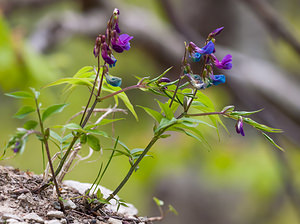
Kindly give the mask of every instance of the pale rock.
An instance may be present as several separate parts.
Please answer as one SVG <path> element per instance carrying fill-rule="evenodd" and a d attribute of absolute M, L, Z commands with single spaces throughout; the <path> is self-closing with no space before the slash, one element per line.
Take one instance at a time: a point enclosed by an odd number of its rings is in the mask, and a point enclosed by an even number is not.
<path fill-rule="evenodd" d="M 19 223 L 19 221 L 15 219 L 9 218 L 11 219 L 7 219 L 5 223 L 11 224 L 15 223 Z"/>
<path fill-rule="evenodd" d="M 46 221 L 43 223 L 48 224 L 62 224 L 62 222 L 56 219 L 54 219 L 52 220 Z"/>
<path fill-rule="evenodd" d="M 30 213 L 26 215 L 23 217 L 26 221 L 27 220 L 34 221 L 40 223 L 44 223 L 44 220 L 39 216 L 35 213 Z"/>
<path fill-rule="evenodd" d="M 67 224 L 67 220 L 66 219 L 62 219 L 60 220 L 61 224 Z"/>
<path fill-rule="evenodd" d="M 69 199 L 63 202 L 65 209 L 76 209 L 77 205 L 76 207 L 76 204 Z"/>
<path fill-rule="evenodd" d="M 50 218 L 56 218 L 60 219 L 65 217 L 64 213 L 60 211 L 50 211 L 48 212 L 47 213 L 47 217 Z"/>
<path fill-rule="evenodd" d="M 3 220 L 14 219 L 20 221 L 23 219 L 18 216 L 13 214 L 3 214 L 2 217 Z"/>
<path fill-rule="evenodd" d="M 109 218 L 107 222 L 109 224 L 122 224 L 122 221 L 117 219 L 111 218 Z"/>
<path fill-rule="evenodd" d="M 93 185 L 88 183 L 83 183 L 76 181 L 70 180 L 66 180 L 62 183 L 77 190 L 79 193 L 84 194 L 85 194 L 86 190 L 87 190 Z M 129 207 L 126 207 L 122 205 L 119 208 L 118 213 L 123 215 L 126 216 L 133 216 L 137 215 L 138 211 L 133 205 L 129 203 L 124 203 Z M 99 188 L 101 192 L 102 193 L 104 198 L 107 198 L 112 192 L 112 191 L 102 186 L 97 186 L 99 187 L 96 189 L 96 193 Z M 106 208 L 114 212 L 117 212 L 117 209 L 118 205 L 116 201 L 117 200 L 111 200 L 109 205 L 106 205 Z M 119 200 L 119 197 L 117 196 L 114 197 Z"/>

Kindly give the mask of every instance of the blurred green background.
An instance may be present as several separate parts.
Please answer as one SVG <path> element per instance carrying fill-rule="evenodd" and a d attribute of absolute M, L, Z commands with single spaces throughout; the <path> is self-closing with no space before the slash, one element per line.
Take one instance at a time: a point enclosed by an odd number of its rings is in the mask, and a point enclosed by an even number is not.
<path fill-rule="evenodd" d="M 69 95 L 62 95 L 63 86 L 44 89 L 39 89 L 50 82 L 62 77 L 72 76 L 84 65 L 97 65 L 93 55 L 94 40 L 98 33 L 104 33 L 104 27 L 114 7 L 121 7 L 120 22 L 121 30 L 134 36 L 130 51 L 117 55 L 117 66 L 111 70 L 112 74 L 123 78 L 123 87 L 137 83 L 134 76 L 156 76 L 171 66 L 175 66 L 169 74 L 170 78 L 179 74 L 180 56 L 174 57 L 162 47 L 158 51 L 155 46 L 151 50 L 153 39 L 162 37 L 171 32 L 184 39 L 201 45 L 201 40 L 189 39 L 198 35 L 203 38 L 212 30 L 224 25 L 226 30 L 217 38 L 221 46 L 251 57 L 272 63 L 284 71 L 285 78 L 299 80 L 299 55 L 288 42 L 268 30 L 245 1 L 216 0 L 212 1 L 179 1 L 152 0 L 147 1 L 129 0 L 120 1 L 80 0 L 47 1 L 37 0 L 0 0 L 0 98 L 1 102 L 0 119 L 1 124 L 0 137 L 1 149 L 6 144 L 10 136 L 24 121 L 13 118 L 13 114 L 28 101 L 12 100 L 3 93 L 21 90 L 28 90 L 30 86 L 42 91 L 41 100 L 44 106 L 66 102 L 71 104 L 62 113 L 47 121 L 47 125 L 62 124 L 84 106 L 88 96 L 87 89 L 80 87 Z M 220 140 L 214 130 L 204 130 L 210 148 L 176 132 L 169 138 L 160 140 L 151 151 L 153 157 L 144 158 L 139 169 L 120 193 L 120 197 L 136 206 L 139 210 L 141 215 L 154 216 L 159 214 L 152 200 L 153 196 L 157 197 L 176 208 L 180 215 L 167 214 L 162 223 L 263 223 L 274 224 L 287 223 L 291 224 L 300 223 L 300 179 L 298 174 L 300 157 L 299 136 L 299 116 L 294 117 L 284 126 L 277 126 L 276 120 L 281 120 L 281 115 L 277 113 L 273 123 L 264 119 L 273 115 L 273 106 L 277 109 L 280 99 L 266 99 L 269 105 L 256 120 L 286 131 L 283 135 L 273 137 L 287 150 L 283 153 L 277 150 L 249 126 L 245 127 L 245 137 L 236 134 L 233 121 L 224 120 L 230 134 L 220 127 Z M 144 148 L 152 136 L 153 121 L 142 109 L 135 107 L 139 117 L 138 123 L 131 114 L 115 124 L 115 133 L 129 148 Z M 239 86 L 226 84 L 217 88 L 211 88 L 204 91 L 213 101 L 217 110 L 233 104 L 240 110 L 256 110 L 266 106 L 257 101 L 257 105 L 247 105 L 249 94 L 241 89 L 237 92 L 233 90 Z M 43 173 L 42 155 L 40 143 L 32 137 L 27 144 L 24 154 L 1 161 L 0 165 L 9 165 L 38 173 Z M 65 178 L 84 182 L 93 182 L 101 163 L 107 161 L 109 153 L 96 153 L 87 161 L 81 161 Z M 282 18 L 296 37 L 299 32 L 299 2 L 293 1 L 276 0 L 267 2 Z M 117 186 L 129 168 L 128 160 L 123 157 L 115 157 L 101 184 L 108 188 L 113 189 Z M 133 90 L 127 93 L 134 105 L 145 105 L 153 108 L 157 106 L 150 93 Z M 147 34 L 134 22 L 140 19 L 147 24 L 158 21 L 164 24 L 167 30 L 158 33 L 145 27 L 153 36 Z M 107 147 L 111 145 L 110 141 L 101 138 L 102 144 Z M 88 154 L 88 148 L 83 148 L 80 153 L 83 157 Z M 183 49 L 183 42 L 178 42 L 174 49 Z M 163 37 L 160 46 L 168 46 Z M 150 13 L 142 15 L 136 12 L 140 10 Z M 248 86 L 251 91 L 257 91 L 255 86 Z M 114 102 L 107 102 L 104 106 L 113 106 Z M 108 126 L 104 128 L 109 134 L 112 128 Z M 261 94 L 259 99 L 264 99 L 265 95 Z M 230 71 L 227 82 L 231 81 Z M 57 149 L 52 146 L 52 154 Z M 124 117 L 122 113 L 115 117 Z M 289 115 L 283 110 L 282 115 Z M 95 20 L 94 15 L 101 16 Z M 9 151 L 8 157 L 14 155 Z M 299 100 L 295 105 L 300 106 Z"/>

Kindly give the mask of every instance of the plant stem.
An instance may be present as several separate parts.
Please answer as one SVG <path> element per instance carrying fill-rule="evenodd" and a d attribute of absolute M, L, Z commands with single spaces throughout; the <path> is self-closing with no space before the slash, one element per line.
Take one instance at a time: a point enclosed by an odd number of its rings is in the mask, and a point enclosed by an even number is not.
<path fill-rule="evenodd" d="M 140 162 L 160 137 L 160 135 L 164 133 L 164 132 L 168 127 L 164 129 L 163 129 L 157 134 L 154 136 L 146 147 L 143 152 L 138 158 L 133 165 L 132 165 L 127 174 L 117 188 L 111 193 L 109 197 L 106 198 L 106 201 L 110 201 L 123 187 L 129 179 L 130 178 L 132 174 L 135 170 Z"/>
<path fill-rule="evenodd" d="M 82 124 L 83 120 L 89 105 L 94 92 L 94 90 L 96 85 L 100 70 L 100 56 L 97 57 L 98 63 L 98 68 L 95 80 L 94 81 L 94 82 L 91 93 L 89 97 L 88 101 L 82 116 L 81 118 L 80 125 Z"/>
<path fill-rule="evenodd" d="M 61 209 L 65 215 L 66 213 L 63 203 L 61 199 L 61 195 L 59 189 L 56 179 L 56 177 L 53 166 L 51 159 L 50 151 L 49 149 L 48 140 L 47 140 L 49 136 L 46 136 L 42 121 L 39 107 L 38 102 L 36 97 L 35 99 L 36 109 L 38 116 L 40 126 L 42 135 L 43 135 L 43 142 L 45 146 L 46 151 L 52 175 L 53 180 L 55 185 L 57 195 L 59 203 L 60 203 Z"/>

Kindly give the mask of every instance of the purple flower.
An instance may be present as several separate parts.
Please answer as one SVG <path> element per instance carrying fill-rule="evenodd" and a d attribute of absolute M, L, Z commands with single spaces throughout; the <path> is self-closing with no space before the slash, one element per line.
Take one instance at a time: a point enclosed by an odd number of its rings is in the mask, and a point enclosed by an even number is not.
<path fill-rule="evenodd" d="M 170 79 L 166 77 L 163 77 L 159 79 L 158 82 L 159 83 L 166 82 L 164 83 L 169 83 L 172 81 Z"/>
<path fill-rule="evenodd" d="M 195 49 L 197 50 L 195 51 L 203 55 L 207 54 L 211 54 L 214 53 L 215 49 L 214 44 L 212 41 L 210 41 L 202 48 Z"/>
<path fill-rule="evenodd" d="M 21 145 L 20 141 L 17 141 L 15 144 L 13 149 L 14 153 L 18 153 L 20 151 L 21 147 Z"/>
<path fill-rule="evenodd" d="M 109 64 L 110 67 L 115 66 L 116 61 L 117 61 L 112 54 L 108 55 L 109 48 L 106 42 L 105 41 L 102 45 L 101 50 L 101 54 L 104 61 Z"/>
<path fill-rule="evenodd" d="M 241 117 L 240 116 L 235 126 L 236 127 L 236 131 L 237 133 L 243 135 L 241 136 L 245 136 L 243 128 L 243 118 Z"/>
<path fill-rule="evenodd" d="M 119 33 L 121 32 L 118 24 L 118 21 L 116 21 L 115 28 L 116 32 Z"/>
<path fill-rule="evenodd" d="M 221 27 L 219 28 L 218 28 L 213 31 L 209 34 L 209 37 L 214 37 L 220 33 L 221 33 L 221 32 L 224 28 L 225 27 Z"/>
<path fill-rule="evenodd" d="M 134 38 L 132 37 L 134 36 L 130 36 L 127 34 L 121 34 L 119 37 L 115 32 L 114 36 L 111 41 L 112 47 L 117 53 L 121 53 L 125 50 L 129 50 L 130 49 L 130 45 L 129 41 Z"/>
<path fill-rule="evenodd" d="M 212 56 L 213 61 L 217 68 L 222 69 L 226 69 L 228 70 L 232 68 L 232 56 L 229 54 L 227 55 L 223 58 L 221 62 L 213 55 Z"/>
<path fill-rule="evenodd" d="M 202 48 L 197 47 L 193 42 L 190 42 L 190 56 L 194 62 L 199 62 L 203 54 L 204 55 L 211 54 L 215 51 L 214 44 L 212 41 L 210 41 Z"/>
<path fill-rule="evenodd" d="M 210 78 L 212 80 L 212 84 L 215 85 L 215 86 L 226 82 L 226 77 L 223 75 L 211 75 Z"/>

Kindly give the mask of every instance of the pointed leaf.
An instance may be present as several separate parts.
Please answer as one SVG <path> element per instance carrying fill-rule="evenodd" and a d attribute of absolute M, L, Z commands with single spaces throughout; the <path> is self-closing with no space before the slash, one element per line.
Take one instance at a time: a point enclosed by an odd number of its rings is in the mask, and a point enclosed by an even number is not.
<path fill-rule="evenodd" d="M 255 113 L 257 113 L 263 110 L 264 109 L 259 109 L 261 110 L 251 111 L 233 111 L 229 114 L 232 115 L 243 116 L 247 116 L 251 115 Z"/>
<path fill-rule="evenodd" d="M 33 107 L 29 106 L 25 106 L 23 107 L 13 116 L 19 119 L 23 119 L 25 117 L 29 114 L 35 111 L 35 109 Z"/>
<path fill-rule="evenodd" d="M 139 105 L 137 106 L 145 110 L 145 112 L 155 119 L 157 122 L 160 122 L 163 117 L 164 116 L 160 113 L 154 110 L 147 107 L 139 106 Z"/>
<path fill-rule="evenodd" d="M 161 200 L 155 197 L 153 197 L 153 199 L 156 204 L 156 205 L 160 207 L 164 205 L 164 202 Z"/>
<path fill-rule="evenodd" d="M 262 131 L 276 133 L 282 133 L 282 130 L 280 129 L 269 127 L 265 125 L 257 123 L 257 122 L 249 118 L 243 118 L 243 120 L 246 124 L 247 123 L 257 129 L 258 129 Z"/>
<path fill-rule="evenodd" d="M 169 103 L 168 102 L 164 103 L 163 103 L 158 100 L 155 100 L 158 102 L 159 106 L 164 114 L 165 114 L 165 117 L 169 120 L 171 120 L 174 116 L 172 109 L 169 107 Z"/>
<path fill-rule="evenodd" d="M 27 130 L 29 130 L 34 129 L 37 125 L 39 123 L 33 120 L 30 120 L 26 122 L 23 127 Z"/>
<path fill-rule="evenodd" d="M 24 91 L 16 91 L 18 92 L 7 93 L 4 95 L 11 97 L 20 99 L 24 99 L 29 98 L 34 99 L 34 97 L 31 93 Z"/>
<path fill-rule="evenodd" d="M 87 142 L 90 147 L 95 151 L 100 151 L 100 142 L 98 138 L 92 135 L 87 135 Z"/>
<path fill-rule="evenodd" d="M 53 105 L 49 107 L 43 112 L 42 117 L 42 121 L 46 121 L 44 120 L 53 114 L 62 112 L 63 110 L 68 104 L 56 104 L 58 105 Z"/>
<path fill-rule="evenodd" d="M 286 151 L 284 149 L 277 144 L 275 142 L 273 139 L 263 132 L 262 131 L 263 136 L 276 147 L 282 151 Z"/>
<path fill-rule="evenodd" d="M 91 78 L 64 78 L 60 79 L 49 84 L 43 87 L 44 88 L 45 88 L 49 87 L 63 84 L 80 85 L 88 86 L 92 87 L 93 85 L 93 83 L 91 82 L 95 81 Z"/>

